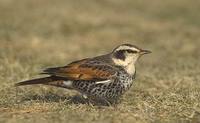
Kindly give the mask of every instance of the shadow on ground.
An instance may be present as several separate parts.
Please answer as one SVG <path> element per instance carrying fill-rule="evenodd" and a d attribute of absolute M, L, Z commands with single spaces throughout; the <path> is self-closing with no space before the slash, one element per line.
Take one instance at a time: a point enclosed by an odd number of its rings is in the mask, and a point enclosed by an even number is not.
<path fill-rule="evenodd" d="M 87 103 L 86 100 L 79 95 L 71 96 L 61 96 L 56 94 L 50 93 L 49 94 L 43 95 L 36 94 L 34 95 L 27 95 L 23 97 L 22 96 L 20 102 L 32 101 L 47 102 L 67 102 L 69 104 L 85 104 Z"/>
<path fill-rule="evenodd" d="M 31 95 L 27 95 L 23 97 L 21 97 L 20 101 L 21 103 L 31 101 L 48 102 L 55 102 L 59 103 L 60 102 L 64 102 L 66 104 L 86 104 L 90 105 L 103 106 L 109 106 L 113 104 L 116 104 L 116 102 L 111 102 L 100 100 L 94 100 L 96 101 L 92 100 L 83 98 L 81 95 L 67 96 L 61 96 L 56 94 L 50 93 L 49 94 L 43 95 L 37 95 L 39 94 Z"/>

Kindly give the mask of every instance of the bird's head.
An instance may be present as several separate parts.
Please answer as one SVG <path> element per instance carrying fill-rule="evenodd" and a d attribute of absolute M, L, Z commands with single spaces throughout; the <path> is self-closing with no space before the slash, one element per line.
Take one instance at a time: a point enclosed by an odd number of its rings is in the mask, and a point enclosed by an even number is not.
<path fill-rule="evenodd" d="M 141 49 L 133 45 L 129 44 L 122 44 L 115 48 L 111 54 L 112 54 L 112 59 L 115 64 L 115 65 L 124 67 L 128 69 L 134 69 L 130 67 L 134 67 L 134 65 L 138 59 L 138 57 L 139 59 L 142 55 L 151 53 L 151 51 Z"/>

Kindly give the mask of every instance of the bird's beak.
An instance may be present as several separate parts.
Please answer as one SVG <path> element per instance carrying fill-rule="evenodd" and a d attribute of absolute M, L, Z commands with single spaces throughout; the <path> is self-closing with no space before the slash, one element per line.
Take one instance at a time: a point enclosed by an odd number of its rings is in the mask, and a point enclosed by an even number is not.
<path fill-rule="evenodd" d="M 140 52 L 140 56 L 141 55 L 152 53 L 151 51 L 147 50 L 141 50 Z"/>

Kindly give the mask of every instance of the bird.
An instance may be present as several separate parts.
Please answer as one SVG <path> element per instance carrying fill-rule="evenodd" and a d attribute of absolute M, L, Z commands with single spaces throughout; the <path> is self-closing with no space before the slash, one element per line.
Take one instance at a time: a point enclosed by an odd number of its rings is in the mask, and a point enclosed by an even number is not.
<path fill-rule="evenodd" d="M 38 84 L 47 85 L 65 88 L 71 90 L 75 90 L 81 93 L 84 98 L 89 98 L 93 100 L 105 100 L 111 102 L 114 100 L 119 100 L 126 91 L 130 89 L 136 76 L 136 70 L 135 65 L 138 59 L 145 54 L 151 53 L 151 51 L 142 49 L 134 45 L 130 44 L 120 44 L 110 52 L 104 55 L 88 58 L 83 59 L 72 62 L 64 66 L 58 67 L 54 67 L 48 68 L 43 70 L 41 74 L 47 75 L 46 77 L 38 78 L 24 81 L 16 83 L 15 86 L 33 85 Z"/>

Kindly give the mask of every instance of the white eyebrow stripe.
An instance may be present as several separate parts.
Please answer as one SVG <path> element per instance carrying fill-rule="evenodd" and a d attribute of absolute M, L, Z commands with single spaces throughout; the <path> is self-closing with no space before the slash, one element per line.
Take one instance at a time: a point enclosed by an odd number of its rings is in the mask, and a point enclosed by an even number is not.
<path fill-rule="evenodd" d="M 140 50 L 134 47 L 125 46 L 121 46 L 117 48 L 116 51 L 123 50 L 129 50 L 129 49 L 138 51 Z"/>
<path fill-rule="evenodd" d="M 97 81 L 96 84 L 100 84 L 109 83 L 112 81 L 110 80 L 105 80 L 103 81 Z"/>

